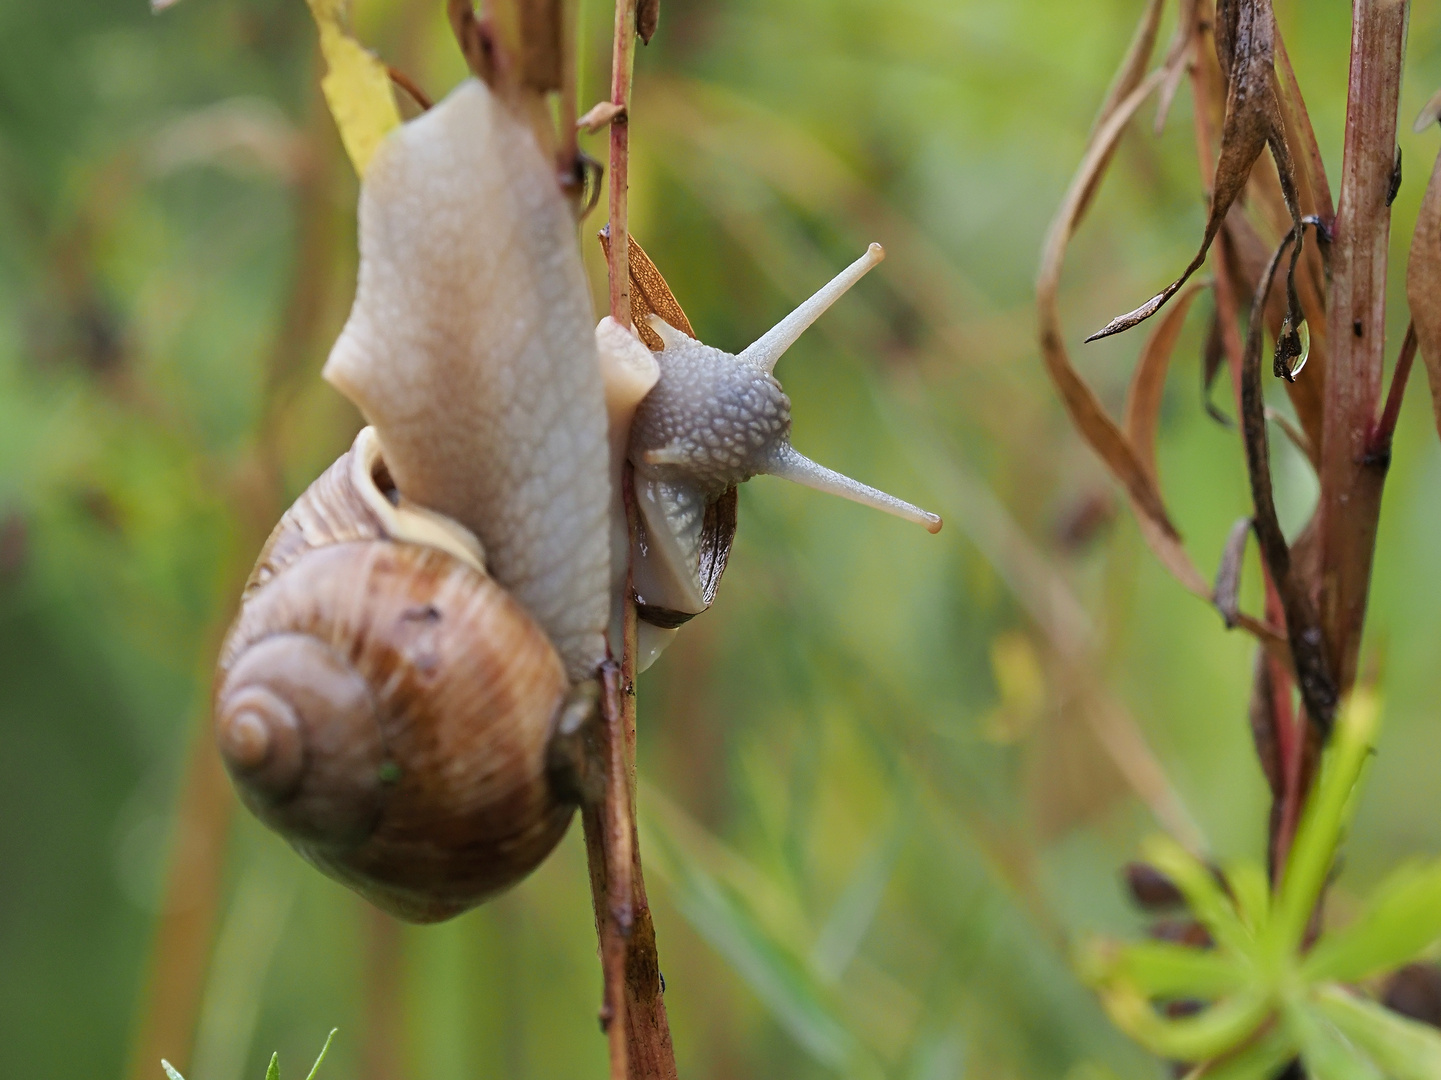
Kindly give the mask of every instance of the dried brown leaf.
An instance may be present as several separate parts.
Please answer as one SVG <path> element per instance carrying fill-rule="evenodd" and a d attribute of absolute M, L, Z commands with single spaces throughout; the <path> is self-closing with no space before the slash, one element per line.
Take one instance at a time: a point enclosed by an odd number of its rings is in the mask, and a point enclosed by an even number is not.
<path fill-rule="evenodd" d="M 1274 799 L 1280 800 L 1285 788 L 1285 778 L 1280 752 L 1279 725 L 1276 704 L 1276 688 L 1270 664 L 1266 655 L 1258 653 L 1255 660 L 1252 690 L 1248 711 L 1255 749 Z M 1245 523 L 1249 527 L 1250 523 L 1248 518 Z"/>
<path fill-rule="evenodd" d="M 692 326 L 662 275 L 632 234 L 628 234 L 629 246 L 629 272 L 631 287 L 630 297 L 632 322 L 643 342 L 655 352 L 663 349 L 663 342 L 647 321 L 648 315 L 655 314 L 675 328 L 692 337 L 696 336 Z M 608 260 L 610 247 L 609 225 L 599 231 L 598 237 Z"/>
<path fill-rule="evenodd" d="M 1412 322 L 1430 386 L 1438 432 L 1441 432 L 1441 156 L 1438 156 L 1424 195 L 1409 253 L 1406 286 Z M 1436 103 L 1441 109 L 1441 95 L 1437 95 Z"/>
<path fill-rule="evenodd" d="M 636 23 L 637 33 L 643 43 L 648 45 L 658 26 L 660 7 L 660 0 L 638 0 L 636 11 Z"/>
<path fill-rule="evenodd" d="M 1157 37 L 1162 7 L 1162 0 L 1150 0 L 1133 36 L 1131 43 L 1099 111 L 1092 133 L 1093 142 L 1099 129 L 1131 95 L 1143 80 Z M 1089 186 L 1082 192 L 1075 214 L 1073 229 L 1078 226 L 1088 210 L 1098 185 L 1105 172 L 1115 148 L 1113 143 L 1111 149 L 1095 168 Z"/>
<path fill-rule="evenodd" d="M 1244 516 L 1232 526 L 1223 550 L 1214 588 L 1214 601 L 1228 629 L 1234 628 L 1240 620 L 1239 594 L 1246 544 L 1253 527 L 1252 519 Z"/>
<path fill-rule="evenodd" d="M 1059 277 L 1068 243 L 1084 205 L 1110 159 L 1118 139 L 1143 102 L 1156 88 L 1163 73 L 1159 70 L 1146 77 L 1098 127 L 1048 235 L 1038 279 L 1038 303 L 1043 359 L 1077 430 L 1127 491 L 1145 541 L 1168 569 L 1188 590 L 1210 600 L 1209 587 L 1186 553 L 1150 471 L 1123 430 L 1111 419 L 1094 393 L 1074 369 L 1064 342 L 1058 310 Z"/>
<path fill-rule="evenodd" d="M 1126 404 L 1124 429 L 1142 465 L 1148 472 L 1153 484 L 1159 484 L 1155 458 L 1156 438 L 1165 382 L 1170 361 L 1192 301 L 1208 285 L 1196 283 L 1186 290 L 1151 335 L 1143 348 L 1132 378 Z"/>
<path fill-rule="evenodd" d="M 1175 295 L 1202 263 L 1233 202 L 1244 188 L 1252 168 L 1264 148 L 1270 146 L 1299 238 L 1300 213 L 1294 190 L 1294 168 L 1285 142 L 1284 129 L 1274 89 L 1274 21 L 1269 0 L 1222 0 L 1218 5 L 1215 31 L 1218 55 L 1226 81 L 1227 95 L 1220 152 L 1212 185 L 1211 206 L 1201 245 L 1189 265 L 1174 282 L 1140 306 L 1116 318 L 1085 340 L 1094 341 L 1126 330 L 1151 317 Z M 1277 357 L 1291 355 L 1296 343 L 1294 325 L 1282 334 Z M 1299 302 L 1290 305 L 1299 325 Z"/>
<path fill-rule="evenodd" d="M 1177 536 L 1151 479 L 1124 433 L 1109 417 L 1099 400 L 1073 367 L 1063 340 L 1058 304 L 1060 274 L 1067 246 L 1089 197 L 1109 161 L 1119 137 L 1140 106 L 1159 83 L 1159 71 L 1146 78 L 1098 125 L 1065 200 L 1053 221 L 1044 247 L 1037 289 L 1042 352 L 1047 368 L 1077 429 L 1123 485 L 1142 515 L 1158 523 L 1162 534 L 1174 540 Z"/>
<path fill-rule="evenodd" d="M 1423 107 L 1413 124 L 1413 132 L 1417 134 L 1424 132 L 1427 127 L 1441 120 L 1441 90 L 1438 90 Z"/>
<path fill-rule="evenodd" d="M 1208 321 L 1208 329 L 1203 345 L 1201 370 L 1202 374 L 1201 395 L 1204 411 L 1215 421 L 1224 427 L 1234 427 L 1234 422 L 1213 402 L 1212 389 L 1216 377 L 1226 362 L 1226 352 L 1221 312 L 1218 306 L 1214 308 Z"/>
<path fill-rule="evenodd" d="M 1253 300 L 1242 365 L 1241 396 L 1242 430 L 1255 515 L 1254 526 L 1262 556 L 1274 583 L 1284 611 L 1293 670 L 1309 717 L 1323 735 L 1329 731 L 1337 699 L 1336 684 L 1328 657 L 1315 604 L 1300 575 L 1293 572 L 1291 553 L 1277 516 L 1269 462 L 1269 441 L 1260 374 L 1260 355 L 1263 341 L 1265 301 L 1280 262 L 1292 245 L 1292 235 L 1284 236 L 1265 270 Z"/>
<path fill-rule="evenodd" d="M 1200 16 L 1200 0 L 1180 0 L 1177 25 L 1162 66 L 1165 73 L 1159 92 L 1154 131 L 1158 136 L 1163 131 L 1172 104 L 1182 79 L 1186 74 L 1195 45 L 1200 40 L 1203 21 Z"/>
<path fill-rule="evenodd" d="M 1297 177 L 1303 211 L 1317 215 L 1328 235 L 1335 217 L 1334 203 L 1313 127 L 1281 34 L 1277 28 L 1275 36 L 1277 91 L 1286 125 L 1285 132 L 1287 142 L 1297 148 L 1296 159 L 1299 166 Z"/>

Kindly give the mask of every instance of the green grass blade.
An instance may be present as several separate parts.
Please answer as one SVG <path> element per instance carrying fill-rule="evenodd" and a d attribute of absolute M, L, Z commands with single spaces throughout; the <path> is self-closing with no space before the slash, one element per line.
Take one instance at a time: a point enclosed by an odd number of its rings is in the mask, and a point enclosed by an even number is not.
<path fill-rule="evenodd" d="M 338 1028 L 332 1028 L 314 1064 L 307 1077 L 307 1080 L 314 1080 L 331 1046 L 333 1040 L 338 1031 Z"/>
<path fill-rule="evenodd" d="M 1298 1054 L 1294 1039 L 1284 1025 L 1276 1025 L 1263 1036 L 1235 1053 L 1199 1068 L 1187 1075 L 1186 1080 L 1273 1080 L 1287 1063 Z"/>
<path fill-rule="evenodd" d="M 1214 950 L 1203 950 L 1166 942 L 1146 941 L 1117 947 L 1109 942 L 1091 948 L 1079 963 L 1084 978 L 1093 983 L 1126 982 L 1146 998 L 1194 998 L 1212 1000 L 1241 990 L 1250 980 L 1250 970 L 1234 957 Z"/>
<path fill-rule="evenodd" d="M 1272 1003 L 1268 995 L 1259 991 L 1243 993 L 1217 1003 L 1192 1016 L 1172 1019 L 1160 1015 L 1148 1000 L 1128 987 L 1117 986 L 1101 990 L 1102 1001 L 1114 1023 L 1144 1047 L 1161 1056 L 1185 1062 L 1200 1062 L 1228 1053 L 1244 1044 L 1272 1012 Z"/>
<path fill-rule="evenodd" d="M 1403 1017 L 1376 1003 L 1356 996 L 1337 986 L 1327 986 L 1318 991 L 1315 997 L 1315 1007 L 1347 1038 L 1360 1047 L 1390 1076 L 1400 1080 L 1434 1080 L 1441 1075 L 1441 1032 Z"/>
<path fill-rule="evenodd" d="M 1334 858 L 1343 831 L 1354 809 L 1354 794 L 1373 745 L 1379 720 L 1379 701 L 1373 693 L 1362 689 L 1355 690 L 1338 714 L 1335 730 L 1323 761 L 1320 777 L 1307 805 L 1288 860 L 1277 905 L 1276 946 L 1282 953 L 1293 953 L 1298 948 Z"/>
<path fill-rule="evenodd" d="M 1243 922 L 1253 935 L 1259 934 L 1270 918 L 1271 888 L 1264 868 L 1254 861 L 1242 860 L 1225 868 L 1225 875 L 1235 898 L 1235 904 Z"/>
<path fill-rule="evenodd" d="M 267 1068 L 265 1080 L 280 1080 L 280 1076 L 278 1064 L 278 1052 L 274 1052 Z"/>
<path fill-rule="evenodd" d="M 1222 889 L 1209 868 L 1169 837 L 1157 835 L 1147 839 L 1142 848 L 1146 860 L 1171 879 L 1185 897 L 1193 915 L 1203 924 L 1216 942 L 1224 948 L 1243 954 L 1251 952 L 1252 936 L 1241 921 L 1234 905 Z"/>
<path fill-rule="evenodd" d="M 1411 960 L 1441 937 L 1441 862 L 1411 862 L 1394 871 L 1380 887 L 1360 917 L 1352 925 L 1325 935 L 1303 965 L 1304 976 L 1308 982 L 1332 980 L 1351 983 L 1385 971 Z"/>
<path fill-rule="evenodd" d="M 1343 1036 L 1329 1020 L 1309 1005 L 1293 1004 L 1286 1009 L 1286 1023 L 1300 1047 L 1307 1074 L 1315 1080 L 1382 1080 L 1382 1074 L 1370 1060 L 1363 1056 L 1359 1048 Z"/>

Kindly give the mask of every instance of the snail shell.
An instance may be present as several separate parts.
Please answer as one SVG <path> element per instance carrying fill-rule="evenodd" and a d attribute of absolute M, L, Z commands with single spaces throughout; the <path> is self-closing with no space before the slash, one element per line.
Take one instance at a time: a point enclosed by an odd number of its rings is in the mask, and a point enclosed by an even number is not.
<path fill-rule="evenodd" d="M 245 804 L 316 866 L 401 918 L 423 922 L 442 920 L 483 901 L 523 877 L 550 852 L 567 828 L 573 805 L 558 796 L 547 769 L 547 747 L 570 686 L 562 661 L 544 632 L 519 603 L 484 571 L 479 543 L 458 524 L 397 499 L 372 429 L 365 429 L 349 452 L 313 483 L 276 526 L 246 587 L 241 610 L 222 648 L 214 707 L 216 737 L 226 766 Z"/>

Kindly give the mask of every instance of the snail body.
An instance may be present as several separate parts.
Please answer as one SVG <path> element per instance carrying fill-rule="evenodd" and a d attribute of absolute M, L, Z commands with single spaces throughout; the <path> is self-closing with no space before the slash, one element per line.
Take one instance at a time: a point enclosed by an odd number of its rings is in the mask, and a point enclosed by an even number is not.
<path fill-rule="evenodd" d="M 451 917 L 520 880 L 563 836 L 577 799 L 592 796 L 565 743 L 593 707 L 594 678 L 608 651 L 619 656 L 628 604 L 642 617 L 637 668 L 652 662 L 679 625 L 711 604 L 735 530 L 736 485 L 760 473 L 782 476 L 939 528 L 936 516 L 811 462 L 789 446 L 790 402 L 771 371 L 794 339 L 882 256 L 879 245 L 738 356 L 711 348 L 656 317 L 645 328 L 663 347 L 653 352 L 630 327 L 593 316 L 570 208 L 530 127 L 482 83 L 471 78 L 435 107 L 389 133 L 365 169 L 360 200 L 360 267 L 355 303 L 322 374 L 357 405 L 370 425 L 283 517 L 259 557 L 220 655 L 213 723 L 222 758 L 245 804 L 316 866 L 401 918 L 425 922 Z M 628 461 L 639 515 L 633 544 L 624 501 Z"/>
<path fill-rule="evenodd" d="M 373 432 L 364 430 L 353 448 L 316 481 L 281 520 L 258 561 L 221 654 L 214 709 L 217 745 L 244 803 L 312 863 L 400 917 L 422 922 L 446 918 L 488 898 L 532 870 L 563 836 L 573 809 L 552 781 L 547 755 L 551 734 L 571 687 L 559 655 L 526 609 L 480 567 L 474 539 L 422 512 L 387 512 L 386 475 Z"/>
<path fill-rule="evenodd" d="M 735 526 L 733 502 L 722 501 L 741 483 L 761 474 L 777 476 L 868 505 L 938 531 L 942 519 L 911 504 L 813 462 L 790 446 L 791 402 L 772 372 L 781 355 L 827 308 L 884 257 L 882 246 L 872 243 L 865 254 L 739 355 L 706 345 L 652 314 L 648 322 L 664 347 L 655 354 L 660 377 L 637 409 L 630 435 L 629 453 L 635 472 L 635 496 L 642 527 L 633 555 L 635 595 L 641 618 L 657 628 L 672 629 L 710 606 L 724 561 L 718 545 L 728 545 Z"/>

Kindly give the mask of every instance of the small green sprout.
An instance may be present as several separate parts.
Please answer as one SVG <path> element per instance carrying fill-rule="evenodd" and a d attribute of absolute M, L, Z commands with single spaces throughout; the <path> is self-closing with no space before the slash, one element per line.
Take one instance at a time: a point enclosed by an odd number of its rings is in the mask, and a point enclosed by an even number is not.
<path fill-rule="evenodd" d="M 324 1060 L 338 1029 L 332 1029 L 306 1079 L 314 1080 L 321 1065 Z M 266 1072 L 265 1080 L 280 1080 L 278 1053 L 273 1053 Z M 162 1059 L 161 1064 L 168 1080 L 184 1080 L 183 1076 L 167 1061 Z"/>
<path fill-rule="evenodd" d="M 1398 1015 L 1361 993 L 1355 985 L 1413 960 L 1441 938 L 1441 860 L 1406 863 L 1381 884 L 1360 918 L 1343 929 L 1327 932 L 1308 948 L 1307 930 L 1355 806 L 1378 726 L 1379 704 L 1372 693 L 1357 690 L 1341 713 L 1275 895 L 1260 864 L 1247 860 L 1225 868 L 1222 884 L 1202 862 L 1168 838 L 1154 838 L 1145 845 L 1146 859 L 1174 882 L 1215 945 L 1205 949 L 1157 941 L 1133 943 L 1095 942 L 1086 947 L 1079 963 L 1116 1025 L 1158 1056 L 1197 1064 L 1187 1080 L 1268 1080 L 1297 1056 L 1315 1080 L 1436 1080 L 1441 1077 L 1441 1032 Z M 1199 1013 L 1169 1018 L 1156 1006 L 1169 1001 L 1202 1001 Z"/>

